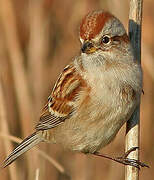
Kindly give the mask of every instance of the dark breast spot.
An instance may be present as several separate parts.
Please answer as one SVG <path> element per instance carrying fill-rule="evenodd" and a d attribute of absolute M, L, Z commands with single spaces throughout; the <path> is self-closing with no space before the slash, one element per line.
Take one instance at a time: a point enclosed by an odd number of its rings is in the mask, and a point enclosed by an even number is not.
<path fill-rule="evenodd" d="M 128 103 L 134 100 L 135 100 L 136 96 L 136 92 L 135 91 L 132 87 L 133 86 L 127 85 L 125 85 L 122 89 L 121 93 L 122 91 L 122 96 L 123 100 L 127 101 Z"/>

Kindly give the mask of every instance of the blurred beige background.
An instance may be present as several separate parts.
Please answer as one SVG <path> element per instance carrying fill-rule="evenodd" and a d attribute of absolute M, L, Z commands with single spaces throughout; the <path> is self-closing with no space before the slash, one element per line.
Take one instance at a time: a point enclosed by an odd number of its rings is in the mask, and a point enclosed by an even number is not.
<path fill-rule="evenodd" d="M 38 120 L 42 108 L 46 101 L 55 81 L 65 65 L 80 51 L 80 43 L 78 37 L 78 32 L 79 24 L 83 16 L 88 12 L 95 9 L 105 9 L 110 11 L 120 19 L 124 24 L 126 28 L 128 23 L 129 1 L 117 0 L 57 0 L 1 0 L 0 3 L 0 163 L 16 144 L 12 140 L 18 141 L 19 140 L 7 135 L 9 134 L 13 136 L 23 138 L 33 132 L 34 127 Z M 59 163 L 62 167 L 55 168 L 52 163 L 43 156 L 39 154 L 35 148 L 20 158 L 8 168 L 0 170 L 0 180 L 64 180 L 68 178 L 60 173 L 63 168 L 71 176 L 73 180 L 124 180 L 124 166 L 114 162 L 101 158 L 95 157 L 90 155 L 86 156 L 82 154 L 75 154 L 65 151 L 56 145 L 42 143 L 38 147 Z M 140 180 L 152 180 L 154 176 L 154 117 L 153 113 L 154 101 L 154 87 L 153 85 L 154 77 L 154 13 L 153 9 L 154 5 L 154 0 L 144 0 L 143 17 L 142 46 L 142 64 L 144 75 L 144 95 L 142 95 L 141 112 L 141 145 L 140 156 L 141 160 L 148 163 L 151 167 L 150 169 L 143 168 L 140 172 Z M 103 153 L 115 156 L 122 154 L 124 150 L 125 138 L 125 125 L 120 131 L 113 143 L 102 150 Z"/>

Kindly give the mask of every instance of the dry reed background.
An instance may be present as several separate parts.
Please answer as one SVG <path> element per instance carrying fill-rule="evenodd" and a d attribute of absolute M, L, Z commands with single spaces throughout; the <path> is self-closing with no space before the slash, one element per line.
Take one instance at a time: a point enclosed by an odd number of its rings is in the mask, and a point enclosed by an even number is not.
<path fill-rule="evenodd" d="M 7 139 L 13 139 L 8 134 L 18 137 L 24 137 L 33 132 L 33 129 L 38 120 L 41 109 L 45 103 L 53 85 L 58 75 L 66 64 L 70 61 L 73 56 L 77 55 L 80 49 L 80 44 L 78 38 L 78 28 L 81 18 L 88 12 L 94 9 L 107 9 L 121 19 L 127 29 L 129 6 L 129 1 L 118 0 L 66 0 L 62 1 L 58 0 L 13 0 L 1 0 L 0 3 L 0 163 L 16 144 Z M 122 165 L 100 158 L 67 152 L 56 145 L 42 143 L 38 147 L 62 165 L 58 170 L 41 154 L 35 148 L 24 155 L 8 168 L 0 170 L 0 180 L 62 180 L 69 179 L 60 172 L 64 168 L 67 173 L 70 174 L 73 180 L 99 180 L 103 179 L 110 180 L 124 180 L 124 168 Z M 144 1 L 143 16 L 142 49 L 142 65 L 144 73 L 144 90 L 145 94 L 142 96 L 141 111 L 141 145 L 140 158 L 150 165 L 151 169 L 142 169 L 140 172 L 140 180 L 152 180 L 154 176 L 154 125 L 153 114 L 154 98 L 152 95 L 154 92 L 153 80 L 154 82 L 154 40 L 153 36 L 154 28 L 154 13 L 153 8 L 154 4 L 153 0 Z M 125 127 L 120 131 L 113 143 L 102 150 L 103 153 L 114 155 L 119 155 L 124 151 Z"/>

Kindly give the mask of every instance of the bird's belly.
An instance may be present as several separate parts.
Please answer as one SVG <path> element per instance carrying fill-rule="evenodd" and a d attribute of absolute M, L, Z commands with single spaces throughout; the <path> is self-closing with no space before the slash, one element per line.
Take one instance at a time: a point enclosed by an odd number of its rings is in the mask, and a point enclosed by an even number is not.
<path fill-rule="evenodd" d="M 125 101 L 118 95 L 114 95 L 110 95 L 110 99 L 106 99 L 102 100 L 94 96 L 94 100 L 90 100 L 85 106 L 79 109 L 77 113 L 76 113 L 69 119 L 68 119 L 62 124 L 51 130 L 52 136 L 52 142 L 54 141 L 56 143 L 61 144 L 64 148 L 69 149 L 74 151 L 78 151 L 86 153 L 92 153 L 99 150 L 103 147 L 110 143 L 114 138 L 119 130 L 122 126 L 130 117 L 134 110 L 136 106 L 136 99 L 129 101 Z"/>
<path fill-rule="evenodd" d="M 61 144 L 64 148 L 76 151 L 87 153 L 92 153 L 99 150 L 103 147 L 110 143 L 114 138 L 121 127 L 126 121 L 128 116 L 128 115 L 117 111 L 111 113 L 111 110 L 110 112 L 106 111 L 102 113 L 102 109 L 101 111 L 94 115 L 90 112 L 85 116 L 67 120 L 61 125 L 56 128 L 53 129 L 53 141 L 56 143 Z M 95 118 L 93 117 L 91 116 L 95 116 Z"/>

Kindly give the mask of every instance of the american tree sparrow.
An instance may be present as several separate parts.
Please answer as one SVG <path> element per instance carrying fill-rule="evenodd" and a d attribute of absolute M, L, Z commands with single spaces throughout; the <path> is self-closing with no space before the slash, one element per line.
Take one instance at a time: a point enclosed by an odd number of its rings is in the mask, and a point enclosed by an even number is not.
<path fill-rule="evenodd" d="M 101 153 L 97 152 L 112 141 L 124 123 L 130 118 L 136 107 L 139 103 L 142 90 L 142 72 L 140 64 L 135 60 L 132 47 L 123 25 L 121 23 L 117 18 L 108 12 L 104 11 L 94 11 L 84 17 L 80 26 L 80 40 L 82 44 L 81 53 L 77 58 L 76 56 L 69 65 L 65 67 L 63 71 L 60 75 L 51 93 L 40 117 L 40 119 L 35 129 L 35 132 L 22 141 L 7 158 L 3 163 L 3 167 L 6 167 L 22 154 L 41 142 L 48 142 L 60 144 L 65 148 L 74 151 L 93 154 L 104 157 Z M 126 165 L 134 166 L 138 168 L 146 165 L 139 161 L 127 158 L 127 155 L 137 148 L 133 148 L 121 158 L 112 158 L 105 156 L 108 158 Z"/>

